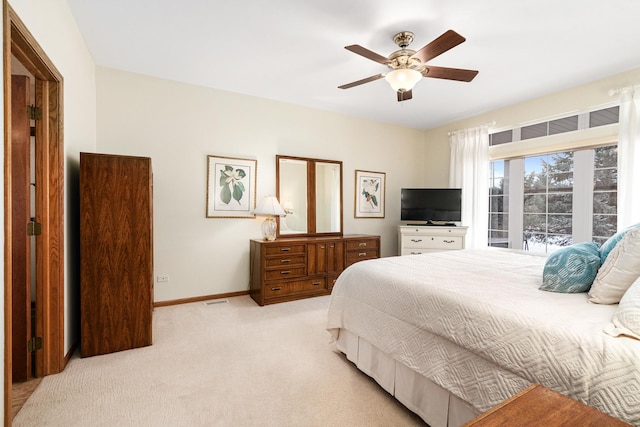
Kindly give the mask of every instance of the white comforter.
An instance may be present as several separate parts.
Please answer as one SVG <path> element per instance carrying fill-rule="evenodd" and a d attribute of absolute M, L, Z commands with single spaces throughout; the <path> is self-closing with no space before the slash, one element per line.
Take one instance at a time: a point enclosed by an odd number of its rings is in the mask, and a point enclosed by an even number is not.
<path fill-rule="evenodd" d="M 366 339 L 381 350 L 483 411 L 488 409 L 532 383 L 539 383 L 635 425 L 640 425 L 640 341 L 625 337 L 612 338 L 601 330 L 610 322 L 617 305 L 600 305 L 588 303 L 586 294 L 558 294 L 539 290 L 545 258 L 502 250 L 480 249 L 386 258 L 355 263 L 341 274 L 333 290 L 326 328 L 336 337 L 342 327 Z"/>

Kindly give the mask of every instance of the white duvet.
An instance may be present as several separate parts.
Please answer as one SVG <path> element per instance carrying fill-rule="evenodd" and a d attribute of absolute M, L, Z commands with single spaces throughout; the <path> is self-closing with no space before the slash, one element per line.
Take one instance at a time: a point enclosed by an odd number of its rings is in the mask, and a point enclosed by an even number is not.
<path fill-rule="evenodd" d="M 336 338 L 342 328 L 366 339 L 381 350 L 448 390 L 481 411 L 489 409 L 532 383 L 541 384 L 635 425 L 640 425 L 640 341 L 626 337 L 611 337 L 602 331 L 611 321 L 616 305 L 602 305 L 587 303 L 587 294 L 558 294 L 539 290 L 545 258 L 516 252 L 492 249 L 480 249 L 386 258 L 355 263 L 341 274 L 333 290 L 328 315 L 327 328 Z"/>

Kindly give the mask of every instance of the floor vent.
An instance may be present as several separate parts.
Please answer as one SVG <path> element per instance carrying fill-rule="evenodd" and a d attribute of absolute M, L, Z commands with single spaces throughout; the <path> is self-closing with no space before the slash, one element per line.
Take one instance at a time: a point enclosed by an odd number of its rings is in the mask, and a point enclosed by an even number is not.
<path fill-rule="evenodd" d="M 221 299 L 219 300 L 215 300 L 204 302 L 204 305 L 212 305 L 228 303 L 228 300 L 226 299 Z"/>

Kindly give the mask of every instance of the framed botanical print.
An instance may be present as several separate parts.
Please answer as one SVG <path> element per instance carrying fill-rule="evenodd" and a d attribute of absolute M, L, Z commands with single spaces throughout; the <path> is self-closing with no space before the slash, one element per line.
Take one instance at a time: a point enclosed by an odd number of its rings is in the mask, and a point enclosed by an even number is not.
<path fill-rule="evenodd" d="M 256 190 L 257 160 L 207 155 L 207 185 L 206 218 L 255 218 L 254 212 L 256 204 Z"/>
<path fill-rule="evenodd" d="M 354 217 L 359 218 L 384 218 L 385 214 L 385 185 L 386 175 L 382 172 L 375 172 L 369 171 L 355 170 L 355 208 Z"/>

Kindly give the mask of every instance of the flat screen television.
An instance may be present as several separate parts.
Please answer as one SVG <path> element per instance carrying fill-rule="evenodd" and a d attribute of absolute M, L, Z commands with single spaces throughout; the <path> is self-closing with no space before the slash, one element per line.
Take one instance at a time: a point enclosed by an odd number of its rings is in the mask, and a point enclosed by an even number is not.
<path fill-rule="evenodd" d="M 401 191 L 401 221 L 420 221 L 427 225 L 432 224 L 438 224 L 455 225 L 452 223 L 461 221 L 461 198 L 462 190 L 459 188 L 403 188 Z"/>

